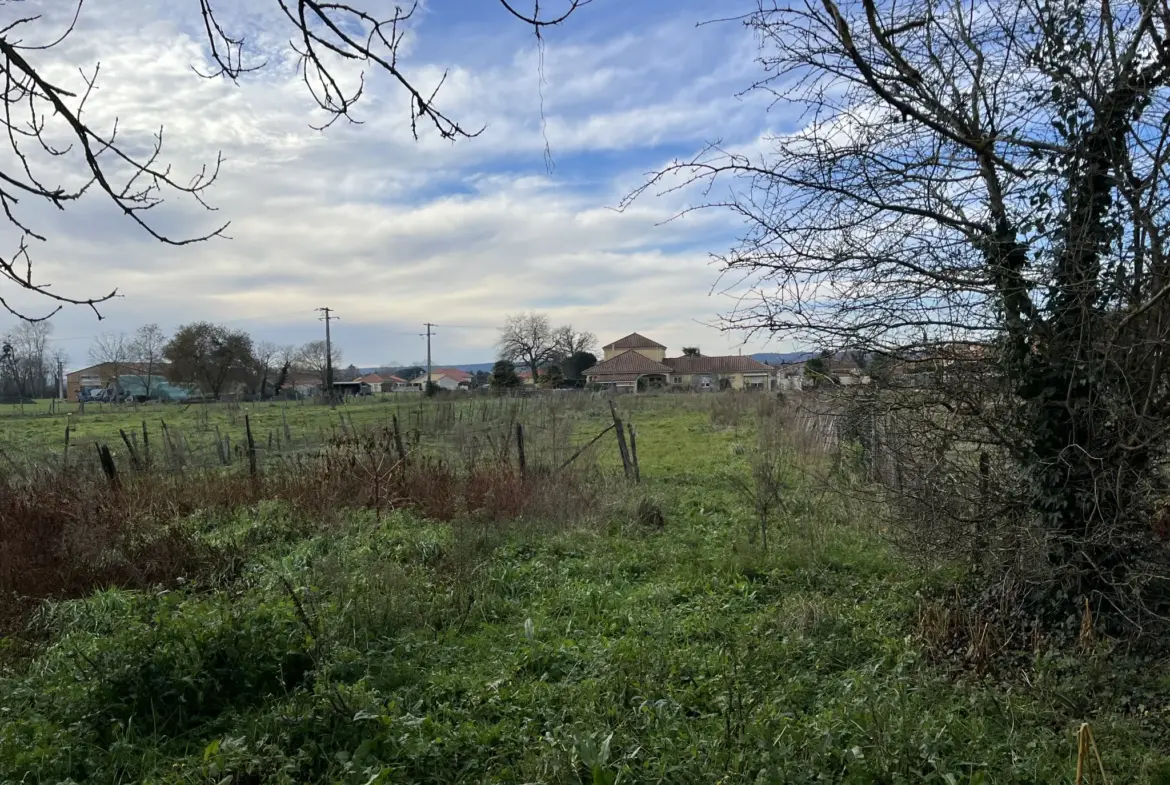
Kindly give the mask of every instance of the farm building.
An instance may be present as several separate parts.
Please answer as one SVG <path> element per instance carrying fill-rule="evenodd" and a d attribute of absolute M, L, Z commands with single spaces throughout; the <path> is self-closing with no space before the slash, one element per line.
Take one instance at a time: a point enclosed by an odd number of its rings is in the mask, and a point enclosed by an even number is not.
<path fill-rule="evenodd" d="M 128 363 L 102 363 L 68 373 L 66 377 L 65 394 L 66 400 L 78 401 L 82 395 L 92 390 L 106 389 L 116 384 L 124 392 L 134 395 L 146 395 L 148 387 L 152 395 L 158 390 L 172 390 L 165 377 L 167 363 L 157 362 L 148 368 L 145 364 Z"/>

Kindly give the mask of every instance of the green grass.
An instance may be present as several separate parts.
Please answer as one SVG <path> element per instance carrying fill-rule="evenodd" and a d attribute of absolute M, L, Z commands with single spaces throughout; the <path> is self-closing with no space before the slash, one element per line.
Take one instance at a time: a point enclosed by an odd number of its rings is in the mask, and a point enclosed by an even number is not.
<path fill-rule="evenodd" d="M 108 444 L 116 453 L 124 451 L 121 430 L 139 440 L 144 426 L 158 456 L 163 442 L 162 424 L 166 424 L 172 438 L 184 444 L 188 463 L 212 465 L 219 459 L 214 445 L 217 435 L 237 448 L 246 443 L 245 420 L 249 421 L 256 444 L 264 451 L 273 443 L 273 454 L 317 447 L 350 426 L 360 429 L 389 428 L 395 415 L 403 433 L 421 432 L 423 436 L 458 425 L 470 430 L 512 417 L 541 419 L 529 436 L 539 441 L 549 416 L 589 421 L 600 426 L 609 418 L 605 405 L 588 396 L 550 406 L 523 399 L 499 399 L 454 395 L 432 401 L 409 395 L 389 395 L 347 402 L 333 407 L 311 401 L 192 404 L 87 404 L 80 413 L 76 404 L 63 404 L 56 414 L 50 414 L 49 401 L 0 407 L 0 451 L 10 463 L 59 465 L 69 427 L 69 452 L 91 457 L 93 444 Z"/>
<path fill-rule="evenodd" d="M 211 545 L 247 555 L 230 576 L 170 593 L 110 591 L 49 607 L 40 623 L 44 642 L 31 658 L 13 659 L 0 677 L 0 782 L 271 783 L 629 782 L 710 783 L 1072 783 L 1078 723 L 1091 722 L 1112 782 L 1170 782 L 1169 681 L 1157 662 L 1134 662 L 1108 652 L 1040 654 L 1017 673 L 985 678 L 925 657 L 914 624 L 921 597 L 945 590 L 946 576 L 912 569 L 872 531 L 862 511 L 793 477 L 787 510 L 767 555 L 749 541 L 750 511 L 724 477 L 745 467 L 735 445 L 751 440 L 747 427 L 713 427 L 707 412 L 668 399 L 648 400 L 632 406 L 645 482 L 637 491 L 616 491 L 578 525 L 552 529 L 537 521 L 437 525 L 400 511 L 378 521 L 370 511 L 352 511 L 325 528 L 275 504 L 181 521 Z M 668 523 L 661 531 L 641 528 L 632 513 L 643 495 L 662 505 Z M 601 423 L 604 410 L 576 412 L 583 429 Z"/>

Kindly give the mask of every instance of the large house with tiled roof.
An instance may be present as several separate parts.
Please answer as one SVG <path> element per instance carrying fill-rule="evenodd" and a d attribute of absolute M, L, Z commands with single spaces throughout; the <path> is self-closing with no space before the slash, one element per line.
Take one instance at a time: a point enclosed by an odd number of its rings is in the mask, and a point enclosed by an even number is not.
<path fill-rule="evenodd" d="M 737 389 L 754 389 L 771 390 L 775 385 L 776 369 L 743 355 L 721 356 L 709 356 L 693 354 L 672 358 L 666 357 L 666 347 L 638 333 L 633 333 L 603 347 L 604 359 L 585 372 L 587 383 L 622 390 L 634 391 L 651 387 L 700 390 Z"/>

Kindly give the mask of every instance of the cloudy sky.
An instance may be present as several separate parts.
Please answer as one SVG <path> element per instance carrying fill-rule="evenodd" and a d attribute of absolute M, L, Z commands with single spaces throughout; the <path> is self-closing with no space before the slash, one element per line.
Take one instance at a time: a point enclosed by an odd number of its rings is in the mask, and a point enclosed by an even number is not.
<path fill-rule="evenodd" d="M 737 96 L 760 75 L 753 38 L 738 23 L 696 25 L 733 10 L 710 0 L 595 0 L 545 39 L 542 134 L 540 68 L 533 34 L 490 0 L 430 0 L 411 26 L 399 63 L 421 86 L 435 85 L 444 68 L 450 70 L 438 102 L 447 114 L 483 135 L 451 143 L 422 128 L 421 141 L 411 139 L 407 100 L 383 75 L 367 74 L 365 95 L 353 114 L 364 123 L 312 130 L 322 119 L 299 80 L 275 0 L 236 0 L 223 4 L 222 21 L 248 37 L 249 50 L 268 67 L 234 84 L 200 79 L 191 69 L 206 57 L 197 0 L 86 0 L 75 32 L 58 48 L 28 55 L 62 87 L 82 88 L 79 72 L 100 62 L 99 88 L 87 102 L 87 117 L 100 128 L 117 118 L 122 140 L 138 146 L 163 125 L 165 160 L 183 180 L 222 152 L 226 163 L 207 199 L 218 211 L 209 214 L 189 199 L 172 198 L 153 212 L 154 224 L 174 236 L 196 236 L 230 220 L 229 238 L 175 248 L 155 242 L 96 194 L 62 212 L 22 202 L 22 216 L 49 239 L 33 245 L 35 278 L 63 294 L 91 296 L 117 287 L 121 297 L 105 306 L 101 323 L 87 309 L 69 309 L 54 317 L 56 339 L 77 366 L 85 364 L 89 338 L 102 331 L 129 331 L 150 320 L 168 329 L 196 318 L 223 322 L 279 343 L 302 343 L 324 332 L 313 309 L 330 305 L 342 319 L 333 328 L 347 360 L 362 365 L 415 361 L 423 356 L 422 322 L 436 322 L 435 359 L 442 363 L 489 361 L 503 314 L 532 310 L 596 333 L 605 342 L 637 329 L 673 348 L 699 344 L 706 354 L 792 347 L 705 327 L 735 306 L 707 255 L 729 247 L 738 229 L 728 214 L 705 212 L 663 224 L 695 195 L 647 196 L 622 214 L 611 209 L 652 170 L 718 139 L 729 145 L 751 145 L 768 131 L 787 130 L 761 96 Z M 0 22 L 38 10 L 47 16 L 24 33 L 30 44 L 58 35 L 63 0 L 0 6 Z M 64 158 L 37 162 L 67 181 Z M 7 287 L 9 302 L 36 307 Z M 18 240 L 11 231 L 0 238 L 7 250 Z M 385 0 L 361 0 L 373 9 L 389 6 Z M 545 166 L 545 137 L 554 163 Z"/>

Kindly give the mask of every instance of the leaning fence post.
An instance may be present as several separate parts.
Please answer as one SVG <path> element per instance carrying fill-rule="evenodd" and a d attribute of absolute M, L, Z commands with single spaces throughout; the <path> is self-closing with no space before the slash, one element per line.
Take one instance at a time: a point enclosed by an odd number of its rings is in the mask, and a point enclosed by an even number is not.
<path fill-rule="evenodd" d="M 610 406 L 618 443 L 620 456 L 622 461 L 624 473 L 628 480 L 631 475 L 631 467 L 630 458 L 626 443 L 624 427 L 622 421 L 618 415 L 614 403 L 611 399 Z"/>
<path fill-rule="evenodd" d="M 116 488 L 119 486 L 119 482 L 116 465 L 108 446 L 104 445 L 99 445 L 95 443 L 97 450 L 101 467 L 103 471 L 106 475 L 112 487 Z"/>
<path fill-rule="evenodd" d="M 149 470 L 151 462 L 150 451 L 148 428 L 145 419 L 142 423 L 143 449 L 143 458 L 145 466 Z"/>
<path fill-rule="evenodd" d="M 176 470 L 181 469 L 181 462 L 174 443 L 170 435 L 169 429 L 164 420 L 160 419 L 161 426 L 165 444 L 171 458 L 172 466 Z"/>
<path fill-rule="evenodd" d="M 134 470 L 137 472 L 141 472 L 141 465 L 136 451 L 128 435 L 124 429 L 119 428 L 119 432 L 124 443 L 128 450 Z"/>
<path fill-rule="evenodd" d="M 249 472 L 252 477 L 256 477 L 258 473 L 257 465 L 255 444 L 250 424 L 250 419 L 249 415 L 245 415 L 245 425 L 248 448 Z"/>

